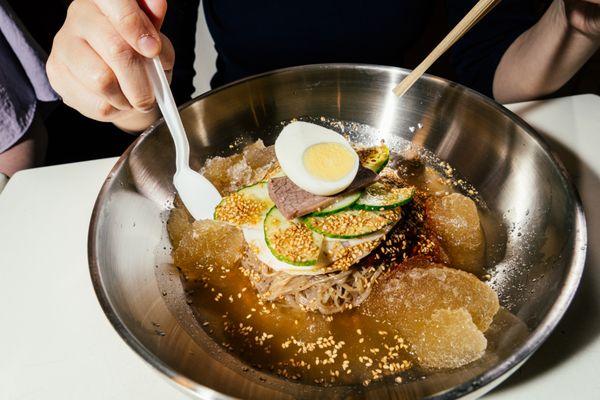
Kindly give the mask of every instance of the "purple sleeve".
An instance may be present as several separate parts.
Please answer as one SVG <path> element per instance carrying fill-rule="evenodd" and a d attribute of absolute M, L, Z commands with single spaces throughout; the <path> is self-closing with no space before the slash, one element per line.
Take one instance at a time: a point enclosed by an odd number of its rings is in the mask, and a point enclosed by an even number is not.
<path fill-rule="evenodd" d="M 45 71 L 45 64 L 46 56 L 21 23 L 5 0 L 0 0 L 0 142 L 0 153 L 9 148 L 23 136 L 29 127 L 37 109 L 38 103 L 56 101 L 58 97 L 49 84 Z"/>

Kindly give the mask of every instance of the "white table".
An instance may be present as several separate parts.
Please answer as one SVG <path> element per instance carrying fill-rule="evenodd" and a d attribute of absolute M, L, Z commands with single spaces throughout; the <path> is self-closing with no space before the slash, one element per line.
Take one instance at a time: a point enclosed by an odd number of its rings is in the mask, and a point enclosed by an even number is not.
<path fill-rule="evenodd" d="M 115 159 L 108 159 L 23 171 L 11 179 L 0 197 L 0 399 L 88 399 L 184 399 L 183 395 L 158 375 L 120 339 L 100 309 L 89 278 L 87 259 L 87 230 L 93 204 L 99 189 Z M 510 399 L 527 399 L 600 398 L 600 380 L 597 375 L 600 357 L 600 256 L 600 96 L 579 96 L 570 98 L 511 106 L 553 142 L 552 148 L 562 156 L 575 178 L 583 198 L 588 218 L 590 243 L 587 269 L 581 289 L 566 317 L 550 339 L 516 374 L 486 397 L 493 400 Z"/>

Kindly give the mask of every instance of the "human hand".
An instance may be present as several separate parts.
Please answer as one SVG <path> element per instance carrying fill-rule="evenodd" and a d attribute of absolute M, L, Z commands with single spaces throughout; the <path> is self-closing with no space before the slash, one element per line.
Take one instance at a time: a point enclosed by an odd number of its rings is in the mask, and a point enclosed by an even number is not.
<path fill-rule="evenodd" d="M 587 36 L 591 36 L 597 39 L 600 39 L 600 0 L 561 0 L 562 5 L 561 9 L 570 27 Z"/>
<path fill-rule="evenodd" d="M 174 50 L 169 40 L 158 32 L 166 11 L 166 0 L 143 0 L 139 2 L 135 0 L 75 0 L 70 5 L 65 22 L 54 38 L 53 46 L 47 64 L 47 72 L 51 84 L 66 104 L 76 109 L 89 118 L 107 122 L 115 122 L 142 112 L 149 112 L 155 109 L 155 100 L 145 68 L 145 58 L 159 55 L 166 71 L 169 76 L 174 64 Z"/>

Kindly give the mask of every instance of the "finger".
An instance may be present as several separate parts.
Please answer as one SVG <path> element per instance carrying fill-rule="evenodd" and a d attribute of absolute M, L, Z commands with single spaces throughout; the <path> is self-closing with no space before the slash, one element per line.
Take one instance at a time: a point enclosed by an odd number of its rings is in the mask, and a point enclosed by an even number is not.
<path fill-rule="evenodd" d="M 149 18 L 153 25 L 159 30 L 162 25 L 167 9 L 167 0 L 140 0 L 139 3 L 140 6 L 144 12 Z"/>
<path fill-rule="evenodd" d="M 120 110 L 130 110 L 132 107 L 122 91 L 118 81 L 114 73 L 111 69 L 97 53 L 91 48 L 87 42 L 80 38 L 70 36 L 64 38 L 64 45 L 69 51 L 58 52 L 56 56 L 59 61 L 64 64 L 74 78 L 91 92 L 106 99 L 112 106 Z"/>
<path fill-rule="evenodd" d="M 166 71 L 172 71 L 174 66 L 175 58 L 175 51 L 173 45 L 167 37 L 161 33 L 161 52 L 160 57 L 161 63 Z"/>
<path fill-rule="evenodd" d="M 64 103 L 71 107 L 76 109 L 83 115 L 89 118 L 105 122 L 110 122 L 119 116 L 122 112 L 111 105 L 106 99 L 91 92 L 74 77 L 66 66 L 58 62 L 50 62 L 50 59 L 48 64 L 50 81 L 52 86 L 61 96 Z"/>
<path fill-rule="evenodd" d="M 108 19 L 114 28 L 127 43 L 140 54 L 150 58 L 160 54 L 160 38 L 157 30 L 152 23 L 150 19 L 144 12 L 136 0 L 93 0 L 98 8 Z"/>
<path fill-rule="evenodd" d="M 138 54 L 122 37 L 108 21 L 97 14 L 92 12 L 86 12 L 82 7 L 82 11 L 78 17 L 85 23 L 78 23 L 77 28 L 79 34 L 102 59 L 115 74 L 122 92 L 133 107 L 141 112 L 148 112 L 152 110 L 154 105 L 154 97 L 145 68 L 146 59 Z"/>

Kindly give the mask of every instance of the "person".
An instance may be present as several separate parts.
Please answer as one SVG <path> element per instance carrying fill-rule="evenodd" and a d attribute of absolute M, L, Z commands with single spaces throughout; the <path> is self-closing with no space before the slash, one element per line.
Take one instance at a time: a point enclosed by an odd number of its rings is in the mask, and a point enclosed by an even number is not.
<path fill-rule="evenodd" d="M 45 63 L 46 55 L 32 37 L 6 1 L 0 0 L 0 70 L 0 187 L 6 178 L 23 169 L 30 168 L 41 164 L 44 158 L 46 145 L 46 132 L 43 121 L 52 104 L 59 98 L 51 87 L 45 72 Z"/>
<path fill-rule="evenodd" d="M 431 6 L 431 1 L 383 0 L 374 3 L 361 0 L 305 0 L 301 4 L 275 1 L 203 0 L 205 15 L 218 52 L 217 71 L 210 84 L 215 87 L 252 74 L 287 66 L 327 62 L 354 62 L 402 66 L 404 51 L 421 33 Z M 183 23 L 166 25 L 163 33 L 159 32 L 167 7 L 166 0 L 74 0 L 70 7 L 64 24 L 56 35 L 47 66 L 50 82 L 66 103 L 92 119 L 112 122 L 126 131 L 141 131 L 157 118 L 155 102 L 144 68 L 145 57 L 160 56 L 164 67 L 173 77 L 174 87 L 186 79 L 191 87 L 189 49 L 179 50 L 182 42 L 189 42 L 189 20 L 195 18 L 199 0 L 181 1 L 188 11 L 176 10 Z M 523 101 L 547 95 L 564 85 L 595 52 L 600 44 L 600 0 L 553 0 L 539 19 L 535 19 L 534 0 L 504 0 L 454 46 L 454 57 L 458 80 L 502 102 Z M 451 25 L 459 21 L 476 2 L 472 0 L 447 0 L 447 14 Z M 175 53 L 184 55 L 187 65 L 174 64 Z"/>

